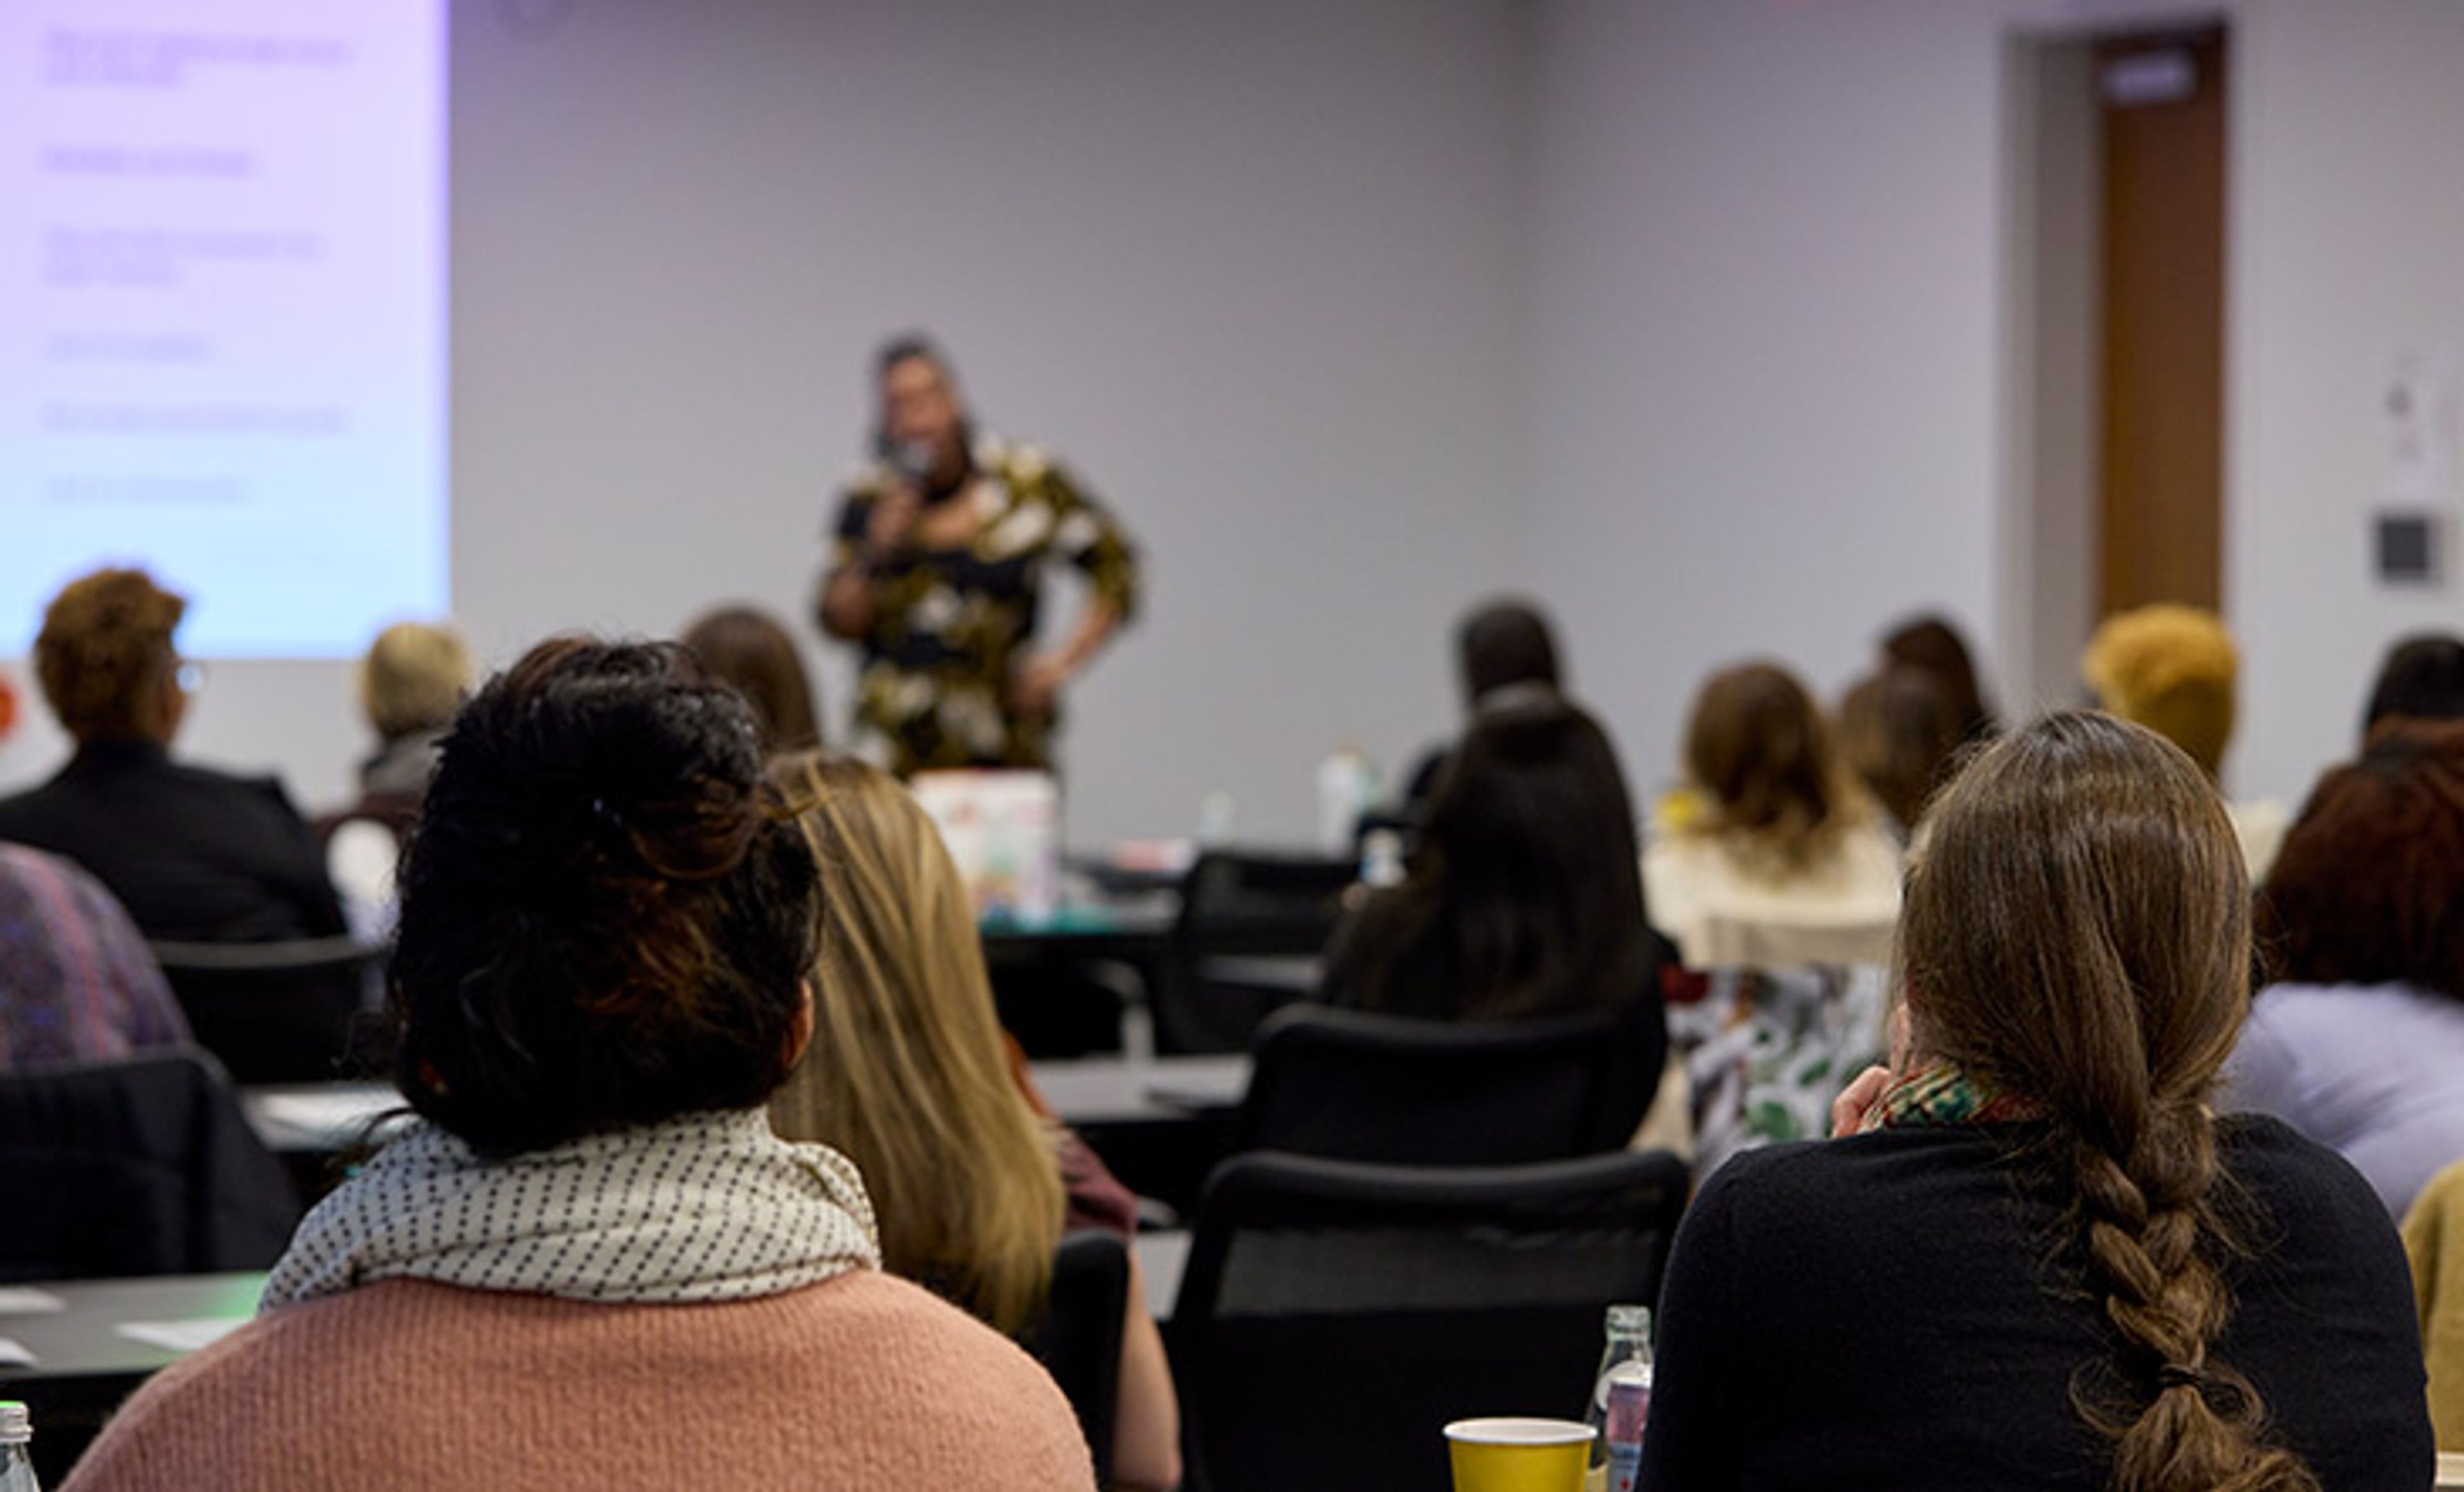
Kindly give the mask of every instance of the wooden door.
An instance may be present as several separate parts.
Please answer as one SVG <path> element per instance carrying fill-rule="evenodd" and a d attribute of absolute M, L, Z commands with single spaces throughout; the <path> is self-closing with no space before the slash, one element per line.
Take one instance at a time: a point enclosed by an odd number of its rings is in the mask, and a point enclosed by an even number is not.
<path fill-rule="evenodd" d="M 2102 165 L 2100 506 L 2100 607 L 2106 614 L 2152 602 L 2173 601 L 2221 609 L 2224 251 L 2226 152 L 2226 38 L 2222 28 L 2103 39 L 2096 45 Z"/>

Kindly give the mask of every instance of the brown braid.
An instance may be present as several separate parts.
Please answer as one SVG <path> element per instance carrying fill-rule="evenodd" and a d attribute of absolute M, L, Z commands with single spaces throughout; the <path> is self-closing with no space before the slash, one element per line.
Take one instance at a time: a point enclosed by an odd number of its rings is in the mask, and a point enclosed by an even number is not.
<path fill-rule="evenodd" d="M 2104 715 L 2051 715 L 1992 746 L 1943 794 L 1930 818 L 1930 844 L 1910 875 L 1901 936 L 1911 1007 L 1923 1046 L 2044 1108 L 2061 1141 L 2039 1154 L 2057 1188 L 2074 1199 L 2089 1278 L 2117 1341 L 2111 1359 L 2082 1364 L 2073 1397 L 2083 1419 L 2113 1438 L 2112 1492 L 2316 1492 L 2317 1479 L 2294 1454 L 2269 1442 L 2265 1408 L 2251 1382 L 2212 1353 L 2233 1306 L 2217 1262 L 2227 1243 L 2214 1208 L 2220 1167 L 2206 1100 L 2247 1010 L 2248 887 L 2236 839 L 2204 772 L 2158 735 Z"/>

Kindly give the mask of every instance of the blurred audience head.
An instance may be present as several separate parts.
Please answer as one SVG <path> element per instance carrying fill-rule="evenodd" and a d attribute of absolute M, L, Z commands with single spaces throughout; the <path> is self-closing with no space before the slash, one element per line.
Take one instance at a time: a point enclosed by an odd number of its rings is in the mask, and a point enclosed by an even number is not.
<path fill-rule="evenodd" d="M 180 678 L 182 665 L 172 639 L 186 610 L 186 598 L 162 590 L 143 569 L 104 568 L 68 583 L 50 603 L 33 651 L 40 689 L 64 730 L 80 743 L 102 739 L 171 740 L 186 711 L 186 697 Z"/>
<path fill-rule="evenodd" d="M 1838 762 L 1823 716 L 1806 689 L 1787 670 L 1769 663 L 1752 663 L 1721 671 L 1705 682 L 1696 697 L 1686 735 L 1686 767 L 1693 783 L 1709 797 L 1708 812 L 1698 827 L 1713 834 L 1738 837 L 1791 863 L 1801 863 L 1819 852 L 1860 805 Z"/>
<path fill-rule="evenodd" d="M 1654 947 L 1644 910 L 1633 807 L 1612 745 L 1593 716 L 1564 699 L 1540 696 L 1477 713 L 1437 782 L 1410 872 L 1399 892 L 1408 914 L 1388 920 L 1381 934 L 1392 946 L 1363 951 L 1362 1003 L 1370 1008 L 1438 1017 L 1508 1019 L 1618 1003 L 1637 995 L 1648 976 Z M 1416 971 L 1415 944 L 1447 972 L 1449 990 L 1432 990 Z"/>
<path fill-rule="evenodd" d="M 2249 901 L 2240 844 L 2204 766 L 2155 733 L 2109 715 L 2081 712 L 2047 716 L 1990 746 L 1945 789 L 1928 815 L 1929 843 L 1910 871 L 1900 936 L 1916 1059 L 1947 1061 L 1987 1090 L 2006 1094 L 2045 1120 L 2044 1134 L 2012 1154 L 2073 1199 L 2092 1291 L 2102 1295 L 2115 1340 L 2082 1364 L 2072 1395 L 2085 1423 L 2111 1439 L 2115 1486 L 2313 1486 L 2291 1453 L 2263 1444 L 2264 1407 L 2247 1380 L 2212 1350 L 2233 1302 L 2215 1262 L 2228 1253 L 2215 1199 L 2219 1172 L 2209 1098 L 2248 1010 Z M 2183 1365 L 2197 1376 L 2149 1389 L 2150 1365 Z"/>
<path fill-rule="evenodd" d="M 1458 656 L 1466 709 L 1477 710 L 1500 691 L 1523 687 L 1555 692 L 1562 687 L 1559 663 L 1551 627 L 1537 607 L 1521 600 L 1501 599 L 1484 604 L 1465 616 L 1458 630 Z"/>
<path fill-rule="evenodd" d="M 2447 720 L 2464 718 L 2464 641 L 2448 634 L 2420 634 L 2399 641 L 2387 652 L 2366 708 L 2363 732 L 2365 738 L 2386 719 Z"/>
<path fill-rule="evenodd" d="M 886 1268 L 940 1291 L 1005 1332 L 1021 1330 L 1043 1306 L 1065 1209 L 1052 1132 L 1037 1118 L 1010 1075 L 968 893 L 933 822 L 895 779 L 868 764 L 807 754 L 777 762 L 772 770 L 822 870 L 824 889 L 816 936 L 816 1037 L 805 1060 L 772 1102 L 774 1125 L 787 1138 L 826 1142 L 854 1159 L 873 1198 Z"/>
<path fill-rule="evenodd" d="M 370 725 L 384 741 L 391 741 L 440 730 L 451 723 L 473 681 L 475 667 L 460 633 L 448 626 L 404 622 L 390 625 L 378 635 L 358 667 L 358 683 L 363 707 Z"/>
<path fill-rule="evenodd" d="M 1949 776 L 1964 740 L 1955 703 L 1933 674 L 1903 665 L 1890 665 L 1852 688 L 1843 698 L 1838 714 L 1839 748 L 1847 763 L 1905 834 L 1913 831 L 1930 796 Z"/>
<path fill-rule="evenodd" d="M 1958 629 L 1938 614 L 1923 614 L 1902 623 L 1885 635 L 1881 647 L 1886 661 L 1920 669 L 1932 677 L 1947 696 L 1965 744 L 1990 739 L 1995 729 L 1992 713 L 1983 695 L 1970 652 Z"/>
<path fill-rule="evenodd" d="M 2107 712 L 2158 732 L 2189 754 L 2212 779 L 2217 776 L 2234 727 L 2238 657 L 2229 633 L 2215 613 L 2188 605 L 2160 603 L 2111 616 L 2097 629 L 2081 660 L 2082 675 Z"/>
<path fill-rule="evenodd" d="M 539 645 L 466 704 L 445 740 L 421 827 L 403 859 L 399 929 L 388 977 L 397 1083 L 412 1107 L 484 1153 L 508 1154 L 698 1110 L 759 1107 L 788 1073 L 808 1020 L 802 986 L 809 968 L 818 877 L 809 852 L 763 776 L 755 724 L 739 694 L 711 679 L 682 647 L 562 637 Z"/>
<path fill-rule="evenodd" d="M 2359 760 L 2325 772 L 2282 845 L 2259 894 L 2260 927 L 2276 977 L 2304 984 L 2402 983 L 2464 998 L 2464 722 L 2390 718 L 2375 731 Z"/>
<path fill-rule="evenodd" d="M 688 627 L 681 639 L 714 676 L 739 691 L 753 707 L 766 755 L 806 751 L 819 747 L 823 740 L 812 687 L 794 640 L 769 614 L 752 606 L 733 605 L 707 612 Z"/>

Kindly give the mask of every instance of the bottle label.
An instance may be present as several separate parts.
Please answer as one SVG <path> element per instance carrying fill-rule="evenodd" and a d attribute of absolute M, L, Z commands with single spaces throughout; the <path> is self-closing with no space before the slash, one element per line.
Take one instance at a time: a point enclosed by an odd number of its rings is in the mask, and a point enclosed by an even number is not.
<path fill-rule="evenodd" d="M 1637 1492 L 1641 1446 L 1638 1442 L 1612 1444 L 1606 1464 L 1605 1492 Z"/>
<path fill-rule="evenodd" d="M 1610 1382 L 1603 1437 L 1606 1442 L 1606 1492 L 1634 1492 L 1637 1483 L 1643 1430 L 1651 1393 L 1648 1381 L 1627 1380 Z"/>

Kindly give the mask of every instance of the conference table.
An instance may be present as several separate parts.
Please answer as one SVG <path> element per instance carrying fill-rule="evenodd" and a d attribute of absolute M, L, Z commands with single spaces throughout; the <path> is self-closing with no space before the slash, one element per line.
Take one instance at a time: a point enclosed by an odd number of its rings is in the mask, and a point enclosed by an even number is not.
<path fill-rule="evenodd" d="M 1035 1084 L 1061 1122 L 1088 1136 L 1144 1127 L 1174 1129 L 1217 1122 L 1237 1108 L 1247 1087 L 1251 1060 L 1245 1055 L 1179 1057 L 1100 1057 L 1035 1062 L 1029 1067 Z M 358 1148 L 373 1123 L 407 1107 L 389 1082 L 364 1082 L 252 1086 L 241 1090 L 242 1109 L 256 1135 L 279 1156 L 322 1159 Z"/>

